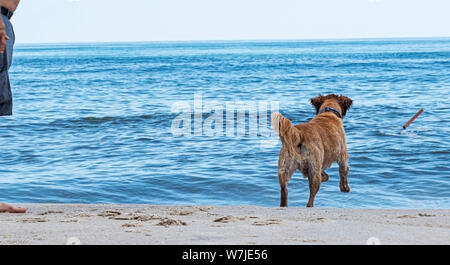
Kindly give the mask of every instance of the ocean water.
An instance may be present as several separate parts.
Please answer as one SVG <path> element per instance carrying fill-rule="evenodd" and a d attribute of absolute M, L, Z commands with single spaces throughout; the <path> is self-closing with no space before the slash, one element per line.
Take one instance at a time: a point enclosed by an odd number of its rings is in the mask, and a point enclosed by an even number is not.
<path fill-rule="evenodd" d="M 13 64 L 10 74 L 14 97 L 14 117 L 0 117 L 0 201 L 34 203 L 143 203 L 165 205 L 245 205 L 278 206 L 280 194 L 277 173 L 277 160 L 281 144 L 275 135 L 194 135 L 174 136 L 171 124 L 180 113 L 172 111 L 177 101 L 194 106 L 194 95 L 201 95 L 203 102 L 279 102 L 279 111 L 296 123 L 307 122 L 316 114 L 308 99 L 319 94 L 336 93 L 350 96 L 355 102 L 344 120 L 350 158 L 349 182 L 352 189 L 347 195 L 339 191 L 339 178 L 337 166 L 327 169 L 331 181 L 322 185 L 315 202 L 315 207 L 367 208 L 450 208 L 450 39 L 381 39 L 377 40 L 222 42 L 167 42 L 151 43 L 16 45 Z M 289 183 L 289 206 L 305 206 L 309 195 L 308 182 L 297 171 Z M 401 128 L 422 107 L 424 112 L 406 131 Z M 205 110 L 203 120 L 213 114 Z M 268 138 L 273 144 L 263 144 Z"/>

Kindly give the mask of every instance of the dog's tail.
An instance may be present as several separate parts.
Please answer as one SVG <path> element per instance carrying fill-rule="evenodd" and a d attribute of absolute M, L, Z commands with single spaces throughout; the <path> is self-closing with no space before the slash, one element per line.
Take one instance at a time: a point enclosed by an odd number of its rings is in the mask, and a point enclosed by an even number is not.
<path fill-rule="evenodd" d="M 284 138 L 287 134 L 289 134 L 293 126 L 291 121 L 283 116 L 280 112 L 275 112 L 271 114 L 271 123 L 273 130 L 277 132 L 278 133 L 280 137 Z"/>
<path fill-rule="evenodd" d="M 288 148 L 292 147 L 294 148 L 300 145 L 302 141 L 301 133 L 300 130 L 296 128 L 293 126 L 291 121 L 278 112 L 276 112 L 271 114 L 271 123 L 272 127 L 279 135 L 283 143 L 283 144 L 287 145 Z"/>

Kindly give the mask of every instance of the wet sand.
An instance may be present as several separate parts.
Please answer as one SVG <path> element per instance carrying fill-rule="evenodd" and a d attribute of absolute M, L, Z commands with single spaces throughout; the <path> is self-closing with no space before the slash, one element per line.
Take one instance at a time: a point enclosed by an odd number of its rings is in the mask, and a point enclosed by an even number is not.
<path fill-rule="evenodd" d="M 240 245 L 265 244 L 428 244 L 450 244 L 450 210 L 406 210 L 294 208 L 272 208 L 249 206 L 222 207 L 214 206 L 161 206 L 139 205 L 95 205 L 51 204 L 30 204 L 21 206 L 29 208 L 27 214 L 12 214 L 0 213 L 0 244 L 16 245 L 41 244 L 52 244 L 63 245 L 68 243 L 89 245 L 104 244 L 125 244 L 129 245 L 144 244 L 170 245 L 195 244 L 203 245 L 216 244 Z"/>

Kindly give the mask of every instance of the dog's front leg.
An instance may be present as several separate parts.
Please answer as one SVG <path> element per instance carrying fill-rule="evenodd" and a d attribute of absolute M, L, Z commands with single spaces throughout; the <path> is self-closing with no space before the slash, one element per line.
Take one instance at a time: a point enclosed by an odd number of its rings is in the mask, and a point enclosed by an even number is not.
<path fill-rule="evenodd" d="M 340 191 L 343 192 L 350 192 L 350 186 L 349 186 L 347 178 L 349 170 L 348 162 L 346 161 L 342 161 L 344 162 L 339 162 L 339 166 L 340 184 Z"/>

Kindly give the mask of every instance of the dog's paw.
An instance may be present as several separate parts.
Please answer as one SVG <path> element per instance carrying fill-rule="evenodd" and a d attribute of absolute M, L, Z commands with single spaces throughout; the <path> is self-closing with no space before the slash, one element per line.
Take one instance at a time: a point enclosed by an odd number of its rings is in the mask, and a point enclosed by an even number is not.
<path fill-rule="evenodd" d="M 329 176 L 326 172 L 322 172 L 321 175 L 321 179 L 322 177 L 321 181 L 323 182 L 327 182 L 329 180 Z"/>
<path fill-rule="evenodd" d="M 341 183 L 340 184 L 340 191 L 343 192 L 350 192 L 350 187 L 346 182 L 345 184 Z"/>

